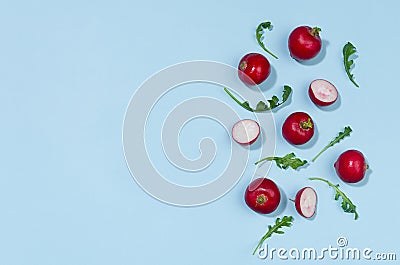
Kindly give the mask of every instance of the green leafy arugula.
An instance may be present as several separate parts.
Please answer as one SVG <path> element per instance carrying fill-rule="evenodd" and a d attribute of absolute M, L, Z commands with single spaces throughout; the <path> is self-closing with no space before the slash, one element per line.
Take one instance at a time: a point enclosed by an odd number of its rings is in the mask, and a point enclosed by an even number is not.
<path fill-rule="evenodd" d="M 245 109 L 251 112 L 261 112 L 274 109 L 286 102 L 292 92 L 292 88 L 288 85 L 284 85 L 283 93 L 281 102 L 279 102 L 279 98 L 277 96 L 273 96 L 271 99 L 267 100 L 268 104 L 262 101 L 259 101 L 254 110 L 250 105 L 248 101 L 241 102 L 226 88 L 224 88 L 224 90 L 234 101 Z"/>
<path fill-rule="evenodd" d="M 255 163 L 255 165 L 256 165 L 265 161 L 275 161 L 277 166 L 282 169 L 286 169 L 289 167 L 296 170 L 298 168 L 308 163 L 306 160 L 300 160 L 302 159 L 296 157 L 294 153 L 293 152 L 288 154 L 283 157 L 267 157 L 260 160 Z"/>
<path fill-rule="evenodd" d="M 350 134 L 352 131 L 351 127 L 350 126 L 346 126 L 343 131 L 344 132 L 339 132 L 338 136 L 333 140 L 318 153 L 312 160 L 312 162 L 316 162 L 314 161 L 324 152 L 329 148 L 331 147 L 342 140 L 344 138 L 348 136 L 350 136 Z"/>
<path fill-rule="evenodd" d="M 253 256 L 259 248 L 267 238 L 271 237 L 273 233 L 280 234 L 284 234 L 284 231 L 278 229 L 280 229 L 284 227 L 289 227 L 291 226 L 294 219 L 292 216 L 285 216 L 282 219 L 278 218 L 277 218 L 274 225 L 268 225 L 268 230 L 264 236 L 261 239 L 256 247 L 253 252 Z"/>
<path fill-rule="evenodd" d="M 272 56 L 276 59 L 278 59 L 278 57 L 272 53 L 272 52 L 267 49 L 263 42 L 264 37 L 264 33 L 267 28 L 270 32 L 272 30 L 272 26 L 271 22 L 267 21 L 269 22 L 263 22 L 259 24 L 256 30 L 256 39 L 261 48 Z"/>
<path fill-rule="evenodd" d="M 317 180 L 322 181 L 326 183 L 331 187 L 335 189 L 336 193 L 334 198 L 335 200 L 339 200 L 340 196 L 342 199 L 341 206 L 345 213 L 353 213 L 354 215 L 354 220 L 357 220 L 359 216 L 356 210 L 356 206 L 353 203 L 339 188 L 339 184 L 335 185 L 328 181 L 328 180 L 321 178 L 309 178 L 309 180 Z"/>
<path fill-rule="evenodd" d="M 348 43 L 344 45 L 343 50 L 344 64 L 345 70 L 349 78 L 353 83 L 356 87 L 360 87 L 359 86 L 354 79 L 354 75 L 350 73 L 351 67 L 354 63 L 354 61 L 350 59 L 350 56 L 356 53 L 357 52 L 356 48 L 352 43 L 348 42 Z"/>

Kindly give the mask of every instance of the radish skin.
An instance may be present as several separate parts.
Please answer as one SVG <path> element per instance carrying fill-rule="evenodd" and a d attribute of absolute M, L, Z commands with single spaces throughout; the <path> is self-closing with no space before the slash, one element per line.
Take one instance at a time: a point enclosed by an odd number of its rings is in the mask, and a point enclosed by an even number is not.
<path fill-rule="evenodd" d="M 334 164 L 335 169 L 337 174 L 342 181 L 349 183 L 356 183 L 364 179 L 366 171 L 369 167 L 366 161 L 364 155 L 360 151 L 356 150 L 347 150 L 340 155 L 337 160 Z"/>
<path fill-rule="evenodd" d="M 314 133 L 314 124 L 312 119 L 308 113 L 302 112 L 294 112 L 287 117 L 282 126 L 282 135 L 290 144 L 297 145 L 301 145 L 307 142 L 313 137 Z"/>

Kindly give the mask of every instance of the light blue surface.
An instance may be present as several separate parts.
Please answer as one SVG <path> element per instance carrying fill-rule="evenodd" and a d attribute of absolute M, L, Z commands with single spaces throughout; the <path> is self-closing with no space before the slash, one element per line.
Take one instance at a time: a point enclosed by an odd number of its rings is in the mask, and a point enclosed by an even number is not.
<path fill-rule="evenodd" d="M 309 111 L 318 127 L 318 138 L 313 147 L 303 149 L 292 147 L 283 140 L 278 131 L 277 154 L 282 155 L 294 150 L 299 157 L 310 159 L 346 125 L 351 125 L 354 131 L 352 136 L 322 155 L 316 163 L 298 172 L 272 167 L 269 176 L 275 180 L 288 197 L 293 197 L 297 190 L 306 185 L 314 186 L 319 196 L 318 212 L 315 219 L 309 220 L 299 217 L 290 202 L 281 214 L 293 215 L 296 221 L 284 236 L 274 236 L 269 242 L 271 247 L 310 247 L 321 248 L 335 245 L 338 236 L 346 236 L 351 247 L 368 247 L 377 252 L 396 252 L 400 260 L 399 228 L 396 224 L 399 208 L 397 201 L 399 180 L 397 171 L 398 159 L 398 99 L 400 95 L 396 78 L 398 74 L 398 5 L 396 1 L 329 1 L 255 1 L 251 3 L 206 0 L 197 2 L 181 1 L 135 2 L 131 1 L 67 1 L 63 3 L 51 1 L 1 1 L 0 6 L 0 119 L 1 123 L 0 158 L 0 265 L 39 264 L 260 264 L 267 263 L 250 254 L 258 240 L 276 216 L 261 216 L 250 211 L 243 202 L 243 192 L 252 176 L 247 173 L 232 191 L 218 201 L 201 207 L 183 208 L 166 205 L 148 196 L 133 180 L 124 161 L 121 136 L 125 109 L 136 88 L 152 74 L 172 64 L 195 59 L 218 61 L 235 66 L 242 55 L 251 51 L 261 52 L 254 38 L 254 31 L 259 22 L 269 20 L 276 26 L 268 34 L 268 47 L 280 57 L 279 61 L 269 57 L 276 72 L 276 83 L 264 93 L 268 95 L 280 94 L 282 84 L 290 84 L 294 89 L 291 104 L 275 113 L 278 130 L 287 114 L 299 110 Z M 310 176 L 321 176 L 338 183 L 332 164 L 338 155 L 347 148 L 357 148 L 365 154 L 372 170 L 365 185 L 359 186 L 341 185 L 358 207 L 360 219 L 355 222 L 350 214 L 344 214 L 333 198 L 334 192 L 322 183 L 311 183 L 306 178 Z M 289 58 L 286 43 L 289 32 L 301 23 L 321 27 L 326 53 L 321 63 L 309 66 L 302 65 Z M 325 78 L 336 84 L 341 96 L 341 106 L 333 111 L 323 111 L 311 104 L 306 92 L 309 82 L 316 78 Z M 183 152 L 190 157 L 197 157 L 197 140 L 204 136 L 195 126 L 209 126 L 221 150 L 230 143 L 219 134 L 225 132 L 212 122 L 198 120 L 183 129 L 181 141 Z M 347 78 L 342 67 L 341 48 L 350 40 L 360 52 L 353 73 L 362 88 L 356 89 Z M 206 95 L 230 101 L 222 91 L 195 86 L 184 92 L 171 94 L 174 103 L 193 96 Z M 226 157 L 218 157 L 214 166 L 216 171 L 223 169 Z M 273 263 L 307 264 L 311 261 L 275 261 Z M 325 260 L 316 263 L 337 264 L 342 261 Z M 161 170 L 168 171 L 167 164 L 160 159 Z"/>

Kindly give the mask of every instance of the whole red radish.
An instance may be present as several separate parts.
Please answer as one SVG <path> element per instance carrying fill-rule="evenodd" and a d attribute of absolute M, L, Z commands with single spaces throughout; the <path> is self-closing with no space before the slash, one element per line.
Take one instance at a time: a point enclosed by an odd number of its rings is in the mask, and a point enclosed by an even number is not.
<path fill-rule="evenodd" d="M 235 141 L 240 144 L 245 145 L 250 145 L 254 143 L 256 141 L 260 134 L 260 128 L 259 124 L 255 121 L 250 119 L 243 119 L 245 120 L 241 120 L 234 124 L 232 128 L 232 136 Z"/>
<path fill-rule="evenodd" d="M 310 187 L 305 187 L 303 188 L 297 192 L 295 199 L 295 206 L 298 213 L 302 216 L 306 218 L 310 218 L 315 214 L 317 202 L 317 195 L 314 189 Z"/>
<path fill-rule="evenodd" d="M 317 79 L 313 81 L 312 81 L 309 87 L 308 93 L 310 98 L 313 103 L 319 106 L 327 106 L 332 104 L 337 100 L 338 96 L 338 92 L 336 88 L 333 84 L 326 80 L 321 79 Z"/>
<path fill-rule="evenodd" d="M 245 84 L 250 85 L 254 85 L 259 84 L 266 80 L 270 74 L 271 70 L 270 64 L 266 57 L 261 54 L 257 53 L 249 53 L 244 56 L 240 61 L 238 67 L 238 76 Z"/>
<path fill-rule="evenodd" d="M 248 206 L 253 210 L 258 213 L 265 214 L 271 213 L 276 210 L 280 202 L 281 196 L 278 186 L 271 180 L 266 178 L 258 178 L 251 182 L 247 188 L 245 192 L 245 201 Z"/>
<path fill-rule="evenodd" d="M 308 26 L 299 26 L 292 31 L 289 36 L 288 42 L 288 46 L 290 53 L 291 57 L 297 60 L 308 60 L 313 58 L 318 55 L 320 51 L 322 46 L 322 42 L 319 33 L 321 29 L 317 27 L 312 28 Z"/>
<path fill-rule="evenodd" d="M 364 156 L 360 151 L 356 150 L 347 150 L 340 155 L 334 165 L 337 174 L 343 182 L 352 183 L 356 183 L 360 181 L 364 178 L 366 170 L 369 169 Z"/>
<path fill-rule="evenodd" d="M 313 121 L 310 116 L 306 113 L 302 112 L 295 112 L 288 116 L 284 122 L 282 128 L 282 134 L 285 139 L 290 143 L 294 145 L 300 145 L 305 143 L 309 141 L 313 137 L 314 133 L 314 125 Z"/>

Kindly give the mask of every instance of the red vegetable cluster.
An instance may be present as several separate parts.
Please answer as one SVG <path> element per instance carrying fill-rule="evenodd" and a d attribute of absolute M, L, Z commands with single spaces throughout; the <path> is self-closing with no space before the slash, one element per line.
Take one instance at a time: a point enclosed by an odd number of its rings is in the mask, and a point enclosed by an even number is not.
<path fill-rule="evenodd" d="M 245 190 L 245 201 L 249 208 L 260 214 L 268 214 L 274 212 L 280 204 L 282 198 L 280 189 L 276 183 L 269 178 L 258 178 L 251 182 Z M 322 42 L 320 36 L 321 29 L 317 27 L 299 26 L 290 33 L 288 39 L 288 49 L 290 57 L 300 62 L 313 59 L 319 55 L 322 48 Z M 281 128 L 282 137 L 290 144 L 294 146 L 304 145 L 315 137 L 315 122 L 310 115 L 302 111 L 297 111 L 287 116 Z M 238 65 L 238 76 L 242 82 L 249 86 L 258 85 L 267 80 L 271 72 L 271 64 L 263 54 L 253 52 L 243 56 Z M 342 181 L 349 183 L 360 182 L 364 177 L 368 166 L 362 153 L 356 150 L 349 150 L 342 153 L 333 164 L 337 174 Z M 339 95 L 338 91 L 333 83 L 319 78 L 310 82 L 307 92 L 311 101 L 322 109 L 335 103 Z M 263 127 L 255 121 L 247 119 L 236 122 L 232 130 L 232 137 L 238 144 L 247 145 L 255 143 Z M 295 195 L 295 208 L 300 215 L 306 218 L 311 218 L 315 214 L 317 203 L 317 194 L 312 187 L 302 187 Z M 270 26 L 270 22 L 265 22 L 258 27 L 256 35 L 258 42 L 262 48 L 276 59 L 279 58 L 266 49 L 265 45 L 261 42 L 259 30 L 263 24 L 265 28 Z M 285 163 L 283 158 L 269 158 L 265 160 L 279 160 L 279 163 Z M 341 140 L 340 137 L 323 150 L 318 156 L 329 147 Z M 303 164 L 291 167 L 295 169 L 307 162 L 305 160 Z M 289 166 L 280 164 L 280 168 L 288 168 Z M 350 127 L 346 129 L 351 131 Z"/>

